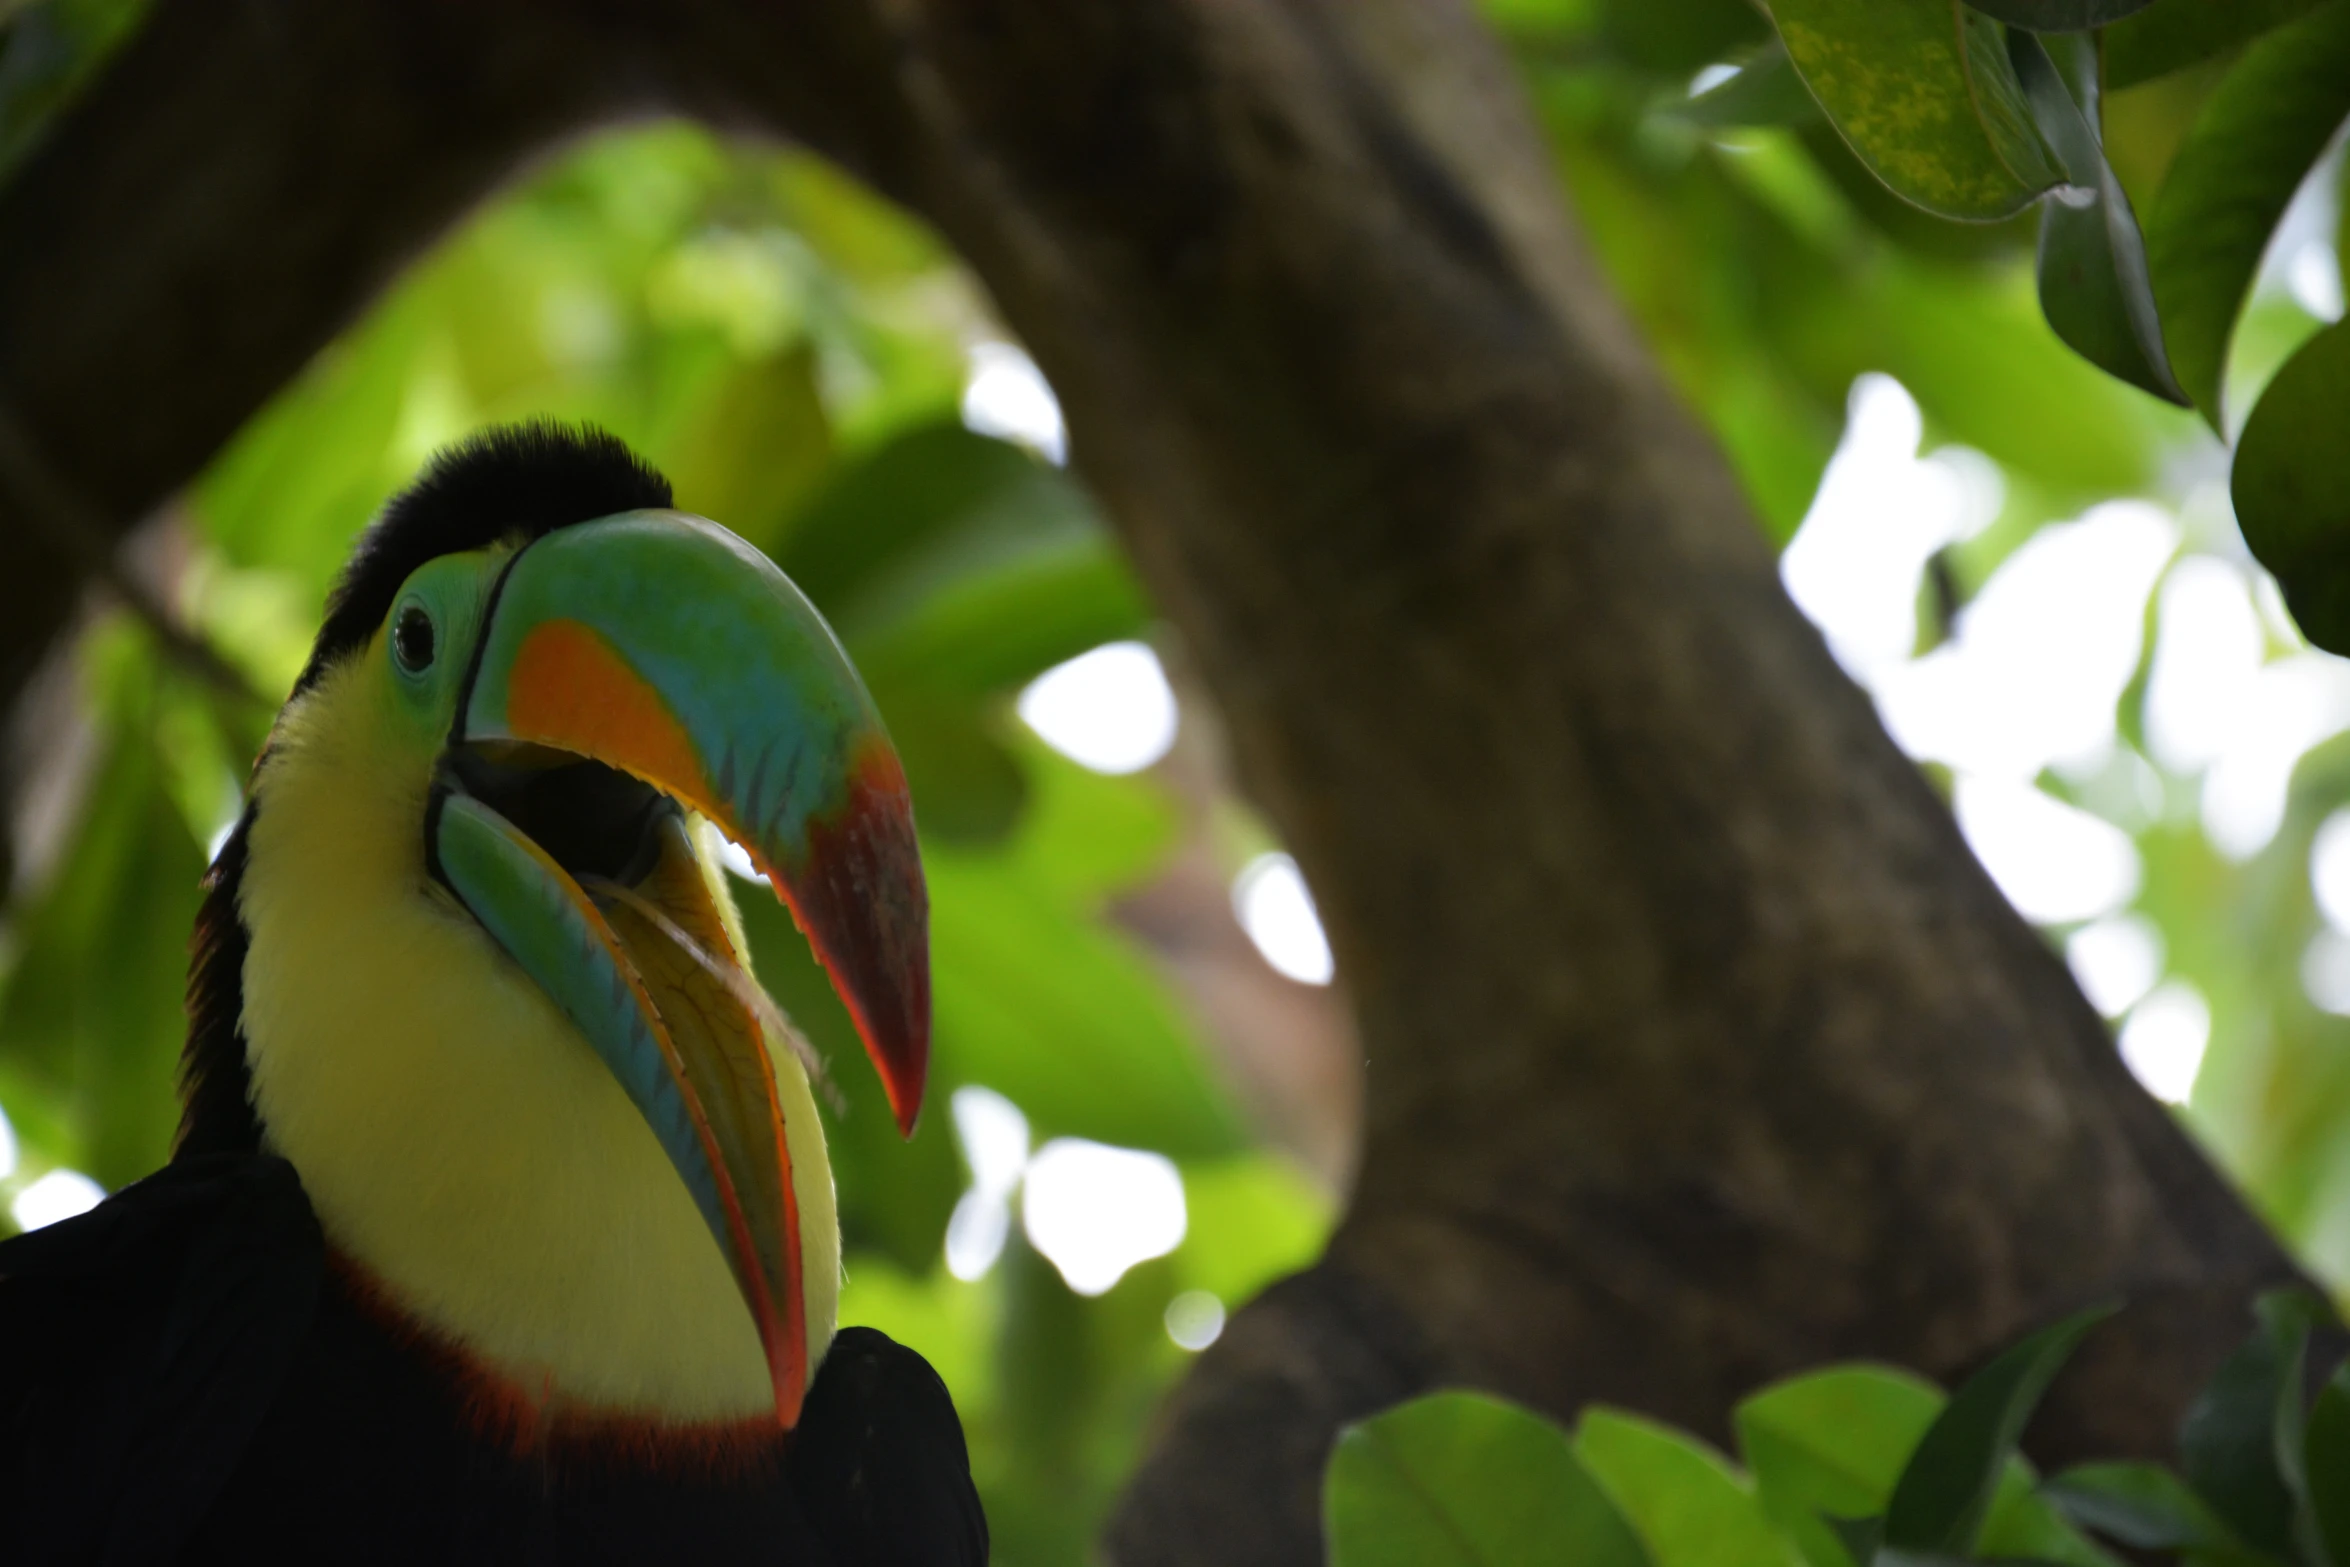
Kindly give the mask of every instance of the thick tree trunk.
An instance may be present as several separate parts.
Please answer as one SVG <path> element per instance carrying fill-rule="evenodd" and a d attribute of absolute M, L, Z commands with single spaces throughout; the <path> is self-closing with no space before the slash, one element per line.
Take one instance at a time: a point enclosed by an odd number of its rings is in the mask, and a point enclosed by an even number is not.
<path fill-rule="evenodd" d="M 778 6 L 708 0 L 501 8 L 396 0 L 284 7 L 171 0 L 0 202 L 0 391 L 55 464 L 123 526 L 178 484 L 411 253 L 525 153 L 588 120 L 661 106 L 808 141 L 932 219 L 969 258 L 1062 395 L 1076 455 L 1221 704 L 1243 776 L 1306 868 L 1357 1004 L 1370 1072 L 1360 1180 L 1326 1259 L 1241 1312 L 1180 1391 L 1112 1534 L 1122 1564 L 1315 1562 L 1315 1479 L 1338 1422 L 1440 1381 L 1484 1384 L 1564 1415 L 1598 1397 L 1718 1434 L 1733 1398 L 1765 1379 L 1832 1357 L 1879 1356 L 1948 1378 L 2032 1322 L 2103 1296 L 2141 1300 L 2058 1392 L 2041 1432 L 2050 1452 L 2150 1451 L 2243 1324 L 2244 1298 L 2291 1266 L 2116 1059 L 2099 1020 L 1974 864 L 1945 811 L 1779 590 L 1771 557 L 1723 460 L 1653 370 L 1571 232 L 1502 66 L 1457 0 L 883 0 Z M 0 546 L 16 668 L 70 586 L 70 565 L 13 523 Z"/>

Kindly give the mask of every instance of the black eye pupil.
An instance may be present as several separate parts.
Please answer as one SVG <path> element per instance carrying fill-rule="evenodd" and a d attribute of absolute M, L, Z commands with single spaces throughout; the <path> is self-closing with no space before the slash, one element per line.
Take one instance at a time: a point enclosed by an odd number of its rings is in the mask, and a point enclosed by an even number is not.
<path fill-rule="evenodd" d="M 435 652 L 435 636 L 433 624 L 428 614 L 420 606 L 410 605 L 402 611 L 394 627 L 392 640 L 395 655 L 403 667 L 412 672 L 421 671 L 431 663 Z"/>

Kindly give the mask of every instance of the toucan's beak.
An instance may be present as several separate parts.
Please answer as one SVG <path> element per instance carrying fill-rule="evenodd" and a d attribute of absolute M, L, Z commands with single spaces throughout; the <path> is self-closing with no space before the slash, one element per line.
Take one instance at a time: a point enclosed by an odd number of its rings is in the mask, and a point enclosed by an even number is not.
<path fill-rule="evenodd" d="M 713 523 L 672 512 L 639 512 L 563 529 L 523 548 L 498 581 L 450 742 L 428 846 L 441 878 L 604 1056 L 667 1149 L 729 1256 L 766 1343 L 780 1420 L 794 1424 L 808 1374 L 798 1227 L 784 1118 L 759 1018 L 723 970 L 739 961 L 704 880 L 682 811 L 704 816 L 749 853 L 791 910 L 857 1025 L 903 1132 L 912 1132 L 927 1072 L 930 1019 L 925 894 L 905 777 L 868 695 L 817 611 L 762 554 Z"/>

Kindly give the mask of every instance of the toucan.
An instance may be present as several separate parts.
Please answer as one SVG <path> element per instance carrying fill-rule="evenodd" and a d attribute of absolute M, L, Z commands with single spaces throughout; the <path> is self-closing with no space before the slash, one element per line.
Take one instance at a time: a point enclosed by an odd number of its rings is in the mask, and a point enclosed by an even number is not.
<path fill-rule="evenodd" d="M 763 554 L 716 523 L 673 509 L 669 484 L 609 434 L 544 424 L 494 429 L 438 457 L 359 537 L 308 659 L 255 764 L 243 813 L 210 868 L 192 947 L 180 1128 L 168 1164 L 79 1217 L 0 1243 L 0 1560 L 28 1563 L 658 1563 L 948 1567 L 985 1562 L 988 1536 L 951 1397 L 922 1357 L 874 1330 L 836 1327 L 842 1250 L 823 1131 L 792 1028 L 757 987 L 724 864 L 731 842 L 787 905 L 861 1035 L 900 1131 L 912 1135 L 930 1058 L 927 904 L 907 780 L 871 699 L 819 612 Z"/>

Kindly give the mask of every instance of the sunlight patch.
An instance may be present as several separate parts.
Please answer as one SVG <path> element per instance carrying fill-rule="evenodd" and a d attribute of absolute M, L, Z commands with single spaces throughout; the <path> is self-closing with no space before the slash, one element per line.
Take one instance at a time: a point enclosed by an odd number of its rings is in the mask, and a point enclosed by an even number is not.
<path fill-rule="evenodd" d="M 1019 715 L 1048 745 L 1093 771 L 1111 775 L 1129 774 L 1154 764 L 1167 754 L 1177 734 L 1177 703 L 1155 652 L 1139 641 L 1108 643 L 1046 671 L 1028 685 L 1017 701 Z"/>
<path fill-rule="evenodd" d="M 61 1168 L 49 1172 L 30 1184 L 16 1196 L 11 1206 L 11 1214 L 21 1229 L 31 1231 L 77 1216 L 95 1207 L 107 1194 L 95 1180 L 79 1172 Z"/>
<path fill-rule="evenodd" d="M 1292 857 L 1281 853 L 1266 853 L 1248 862 L 1234 880 L 1232 898 L 1237 919 L 1267 962 L 1282 975 L 1306 984 L 1327 985 L 1334 976 L 1334 959 L 1310 893 Z"/>
<path fill-rule="evenodd" d="M 2134 1009 L 2119 1033 L 2118 1048 L 2130 1070 L 2150 1093 L 2168 1104 L 2184 1104 L 2189 1099 L 2210 1038 L 2211 1011 L 2200 991 L 2183 980 L 2172 980 L 2159 987 Z"/>
<path fill-rule="evenodd" d="M 1187 1213 L 1181 1176 L 1171 1161 L 1154 1152 L 1114 1147 L 1081 1139 L 1061 1138 L 1045 1144 L 1028 1166 L 1022 1205 L 1025 1233 L 1038 1252 L 1054 1263 L 1073 1292 L 1089 1296 L 1106 1293 L 1130 1268 L 1173 1251 L 1187 1232 Z"/>

